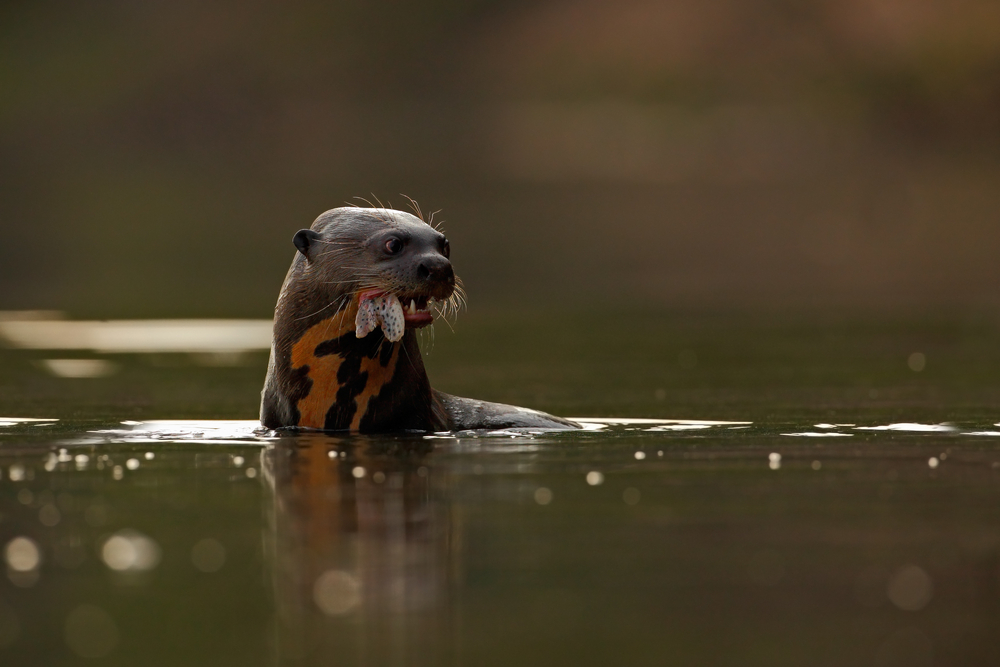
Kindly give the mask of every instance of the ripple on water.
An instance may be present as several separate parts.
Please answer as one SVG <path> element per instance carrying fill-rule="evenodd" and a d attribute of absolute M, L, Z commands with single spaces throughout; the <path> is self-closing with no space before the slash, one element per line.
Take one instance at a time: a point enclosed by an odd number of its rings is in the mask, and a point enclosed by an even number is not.
<path fill-rule="evenodd" d="M 767 425 L 746 421 L 597 417 L 572 417 L 584 427 L 581 431 L 555 432 L 536 429 L 507 429 L 483 431 L 440 432 L 421 436 L 426 439 L 437 439 L 457 445 L 458 449 L 496 447 L 510 452 L 519 451 L 509 441 L 529 441 L 544 437 L 577 437 L 611 431 L 636 431 L 653 434 L 704 432 L 721 434 L 725 431 L 753 428 L 763 434 L 769 432 L 787 437 L 836 438 L 849 437 L 854 434 L 844 430 L 870 432 L 949 433 L 986 437 L 1000 437 L 1000 430 L 976 429 L 964 430 L 951 423 L 928 424 L 917 422 L 905 422 L 859 426 L 854 423 L 818 423 L 802 430 L 772 431 Z M 66 445 L 91 445 L 103 443 L 126 443 L 147 444 L 170 443 L 246 445 L 262 447 L 279 439 L 282 435 L 263 428 L 257 420 L 153 420 L 144 422 L 122 421 L 121 428 L 89 430 L 84 436 L 62 442 Z M 60 420 L 11 417 L 0 418 L 0 427 L 54 424 Z M 86 454 L 73 456 L 62 451 L 53 461 L 74 460 L 81 469 L 90 465 Z M 11 480 L 16 481 L 23 472 L 19 467 L 10 471 Z M 150 451 L 140 455 L 148 461 L 155 459 L 155 452 Z M 528 451 L 536 451 L 536 445 L 521 445 Z"/>
<path fill-rule="evenodd" d="M 892 431 L 915 432 L 957 432 L 959 429 L 949 423 L 933 424 L 909 423 L 895 423 L 893 424 L 874 426 L 859 426 L 853 427 L 857 430 L 874 431 Z"/>

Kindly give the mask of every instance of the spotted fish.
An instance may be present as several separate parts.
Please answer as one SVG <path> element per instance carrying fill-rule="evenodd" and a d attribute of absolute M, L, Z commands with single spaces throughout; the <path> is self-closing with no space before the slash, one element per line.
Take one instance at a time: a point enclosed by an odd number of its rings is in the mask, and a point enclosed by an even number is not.
<path fill-rule="evenodd" d="M 375 296 L 364 296 L 360 301 L 355 322 L 356 326 L 356 334 L 357 338 L 363 338 L 380 326 L 386 338 L 392 342 L 397 342 L 402 338 L 405 328 L 404 316 L 401 304 L 395 294 L 389 294 Z"/>

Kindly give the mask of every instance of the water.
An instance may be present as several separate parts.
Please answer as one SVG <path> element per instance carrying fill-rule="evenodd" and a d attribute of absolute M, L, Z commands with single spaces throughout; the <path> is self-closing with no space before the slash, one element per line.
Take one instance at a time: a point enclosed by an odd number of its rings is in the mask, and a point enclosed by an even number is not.
<path fill-rule="evenodd" d="M 547 324 L 542 337 L 487 317 L 468 320 L 454 337 L 439 333 L 428 363 L 433 383 L 446 390 L 597 418 L 585 433 L 358 437 L 323 435 L 279 436 L 257 431 L 251 419 L 262 359 L 251 354 L 235 366 L 206 366 L 201 358 L 118 355 L 114 375 L 85 379 L 56 378 L 41 362 L 50 352 L 4 352 L 3 416 L 41 419 L 0 422 L 0 534 L 7 571 L 0 581 L 0 652 L 5 664 L 405 665 L 618 664 L 649 665 L 979 665 L 1000 661 L 995 635 L 1000 616 L 1000 418 L 996 400 L 997 330 L 990 322 L 780 322 L 733 318 L 645 318 L 623 347 L 614 321 L 569 318 Z"/>

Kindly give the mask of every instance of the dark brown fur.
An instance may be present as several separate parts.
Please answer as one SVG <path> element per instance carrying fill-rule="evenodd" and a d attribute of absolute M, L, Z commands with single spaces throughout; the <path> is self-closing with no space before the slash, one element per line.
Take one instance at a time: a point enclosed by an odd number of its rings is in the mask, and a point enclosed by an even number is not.
<path fill-rule="evenodd" d="M 431 431 L 510 427 L 577 428 L 576 424 L 532 410 L 450 396 L 431 389 L 413 328 L 407 326 L 400 342 L 389 342 L 378 328 L 363 338 L 356 337 L 355 322 L 360 291 L 377 288 L 398 295 L 401 299 L 431 297 L 441 300 L 451 297 L 456 286 L 443 235 L 412 215 L 388 209 L 340 208 L 326 212 L 313 223 L 309 236 L 295 235 L 299 250 L 287 275 L 277 303 L 271 357 L 262 395 L 261 422 L 268 428 L 291 427 L 362 432 Z M 384 249 L 385 238 L 405 238 L 405 250 L 391 256 Z"/>

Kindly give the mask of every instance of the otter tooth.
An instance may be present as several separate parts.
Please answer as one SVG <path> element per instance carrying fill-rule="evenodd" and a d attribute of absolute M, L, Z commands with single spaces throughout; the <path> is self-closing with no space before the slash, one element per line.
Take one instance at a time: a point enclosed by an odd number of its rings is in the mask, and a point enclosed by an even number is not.
<path fill-rule="evenodd" d="M 411 298 L 409 306 L 409 311 L 411 314 L 415 314 L 416 310 L 415 300 Z"/>

